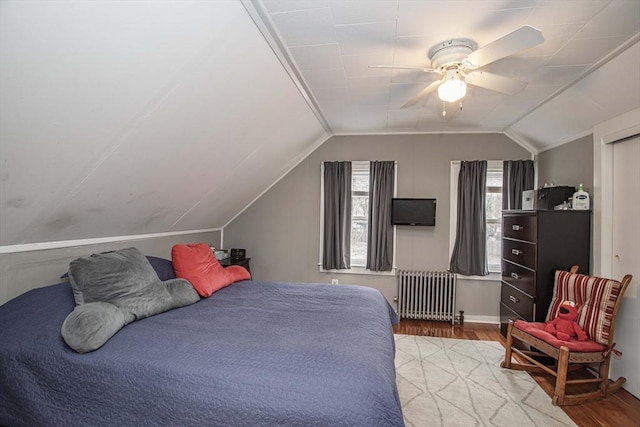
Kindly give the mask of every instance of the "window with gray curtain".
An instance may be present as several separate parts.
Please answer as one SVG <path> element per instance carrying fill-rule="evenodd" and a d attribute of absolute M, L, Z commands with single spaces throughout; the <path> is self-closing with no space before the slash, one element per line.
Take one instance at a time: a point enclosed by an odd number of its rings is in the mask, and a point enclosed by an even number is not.
<path fill-rule="evenodd" d="M 371 161 L 370 165 L 369 206 L 369 223 L 366 268 L 372 271 L 391 271 L 393 266 L 393 227 L 391 223 L 391 203 L 394 193 L 394 175 L 395 161 Z"/>
<path fill-rule="evenodd" d="M 335 162 L 324 162 L 324 188 L 323 201 L 324 205 L 323 250 L 323 269 L 350 269 L 351 195 L 351 176 L 352 166 L 350 161 L 337 161 Z"/>
<path fill-rule="evenodd" d="M 503 161 L 503 210 L 522 209 L 522 192 L 526 190 L 532 190 L 534 186 L 534 162 L 530 160 Z"/>
<path fill-rule="evenodd" d="M 487 167 L 487 161 L 461 161 L 458 183 L 458 194 L 456 238 L 450 262 L 450 271 L 468 276 L 472 275 L 485 276 L 489 274 L 486 253 L 486 217 L 485 202 Z"/>

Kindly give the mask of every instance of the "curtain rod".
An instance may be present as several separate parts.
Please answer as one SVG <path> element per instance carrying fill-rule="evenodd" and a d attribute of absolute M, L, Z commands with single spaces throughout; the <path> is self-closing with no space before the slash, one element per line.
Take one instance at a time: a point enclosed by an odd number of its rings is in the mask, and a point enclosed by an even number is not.
<path fill-rule="evenodd" d="M 371 160 L 337 160 L 339 161 L 343 161 L 358 162 L 371 162 Z M 327 162 L 333 162 L 331 161 L 321 161 L 321 164 L 323 164 Z M 397 166 L 397 161 L 393 161 L 395 165 L 396 164 Z M 380 160 L 374 160 L 377 161 L 382 161 Z"/>
<path fill-rule="evenodd" d="M 503 162 L 507 160 L 505 159 L 502 159 L 498 160 L 485 160 L 488 162 Z M 452 159 L 451 164 L 460 164 L 462 160 L 453 160 Z M 532 160 L 530 159 L 518 159 L 521 160 Z"/>

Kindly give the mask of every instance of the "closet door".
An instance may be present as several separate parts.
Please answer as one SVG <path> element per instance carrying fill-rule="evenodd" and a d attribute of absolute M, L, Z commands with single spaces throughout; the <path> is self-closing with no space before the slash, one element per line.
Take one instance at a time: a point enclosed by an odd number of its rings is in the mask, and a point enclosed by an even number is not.
<path fill-rule="evenodd" d="M 639 290 L 637 285 L 640 276 L 640 218 L 640 136 L 635 138 L 613 143 L 613 162 L 614 166 L 613 173 L 613 211 L 612 278 L 620 279 L 624 274 L 633 274 L 635 283 L 627 290 L 627 297 L 636 298 Z"/>
<path fill-rule="evenodd" d="M 627 380 L 623 388 L 640 398 L 640 359 L 636 356 L 640 350 L 640 335 L 637 328 L 640 323 L 640 293 L 639 288 L 640 279 L 640 136 L 629 140 L 613 143 L 613 193 L 612 202 L 613 206 L 612 221 L 612 277 L 620 280 L 624 274 L 633 274 L 633 279 L 625 295 L 616 321 L 615 336 L 619 349 L 625 353 L 622 359 L 613 361 L 611 369 L 611 377 L 625 376 Z"/>

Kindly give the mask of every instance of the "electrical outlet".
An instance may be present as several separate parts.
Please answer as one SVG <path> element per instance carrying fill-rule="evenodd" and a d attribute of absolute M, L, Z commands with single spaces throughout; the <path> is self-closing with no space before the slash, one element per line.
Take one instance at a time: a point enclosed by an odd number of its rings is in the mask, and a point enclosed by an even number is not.
<path fill-rule="evenodd" d="M 339 284 L 339 280 L 337 279 L 331 279 L 331 284 Z"/>

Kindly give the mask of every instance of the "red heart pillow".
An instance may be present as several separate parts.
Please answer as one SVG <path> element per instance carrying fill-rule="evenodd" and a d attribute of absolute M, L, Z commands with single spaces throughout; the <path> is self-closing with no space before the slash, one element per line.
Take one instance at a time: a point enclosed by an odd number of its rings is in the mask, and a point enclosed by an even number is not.
<path fill-rule="evenodd" d="M 230 266 L 226 268 L 222 267 L 214 255 L 210 247 L 204 243 L 196 244 L 177 244 L 172 247 L 172 262 L 176 277 L 185 279 L 191 283 L 194 288 L 201 297 L 208 297 L 216 291 L 237 281 L 250 279 L 250 274 L 246 269 L 240 266 Z"/>

